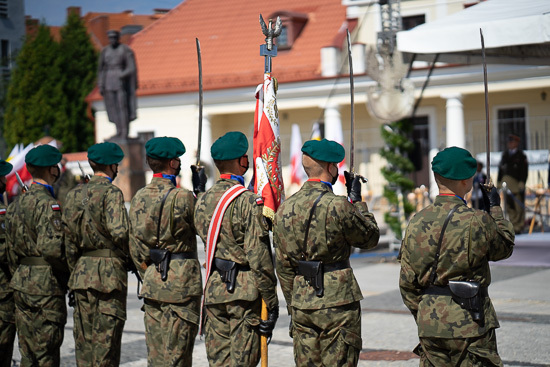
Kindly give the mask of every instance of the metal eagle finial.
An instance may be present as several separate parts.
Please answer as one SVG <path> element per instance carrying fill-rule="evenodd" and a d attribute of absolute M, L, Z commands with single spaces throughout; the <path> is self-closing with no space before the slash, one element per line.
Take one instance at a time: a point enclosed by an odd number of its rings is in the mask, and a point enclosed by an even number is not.
<path fill-rule="evenodd" d="M 272 19 L 269 19 L 269 25 L 267 25 L 263 19 L 261 13 L 259 19 L 261 27 L 263 33 L 266 37 L 265 39 L 268 51 L 272 51 L 273 39 L 277 37 L 281 34 L 282 28 L 282 22 L 280 18 L 281 17 L 277 17 L 277 22 L 276 20 L 275 28 L 272 27 Z"/>

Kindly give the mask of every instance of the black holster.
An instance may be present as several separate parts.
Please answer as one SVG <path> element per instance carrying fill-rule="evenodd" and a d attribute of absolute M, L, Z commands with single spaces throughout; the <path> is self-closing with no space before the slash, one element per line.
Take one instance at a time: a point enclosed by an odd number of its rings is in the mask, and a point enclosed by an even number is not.
<path fill-rule="evenodd" d="M 311 286 L 315 289 L 317 297 L 322 297 L 324 292 L 324 284 L 323 280 L 324 276 L 323 265 L 322 261 L 308 261 L 302 260 L 298 262 L 298 274 L 303 276 L 310 286 Z"/>
<path fill-rule="evenodd" d="M 153 248 L 149 250 L 149 253 L 151 260 L 155 265 L 156 269 L 161 275 L 162 281 L 166 281 L 169 268 L 169 264 L 171 259 L 171 255 L 170 251 L 166 249 Z"/>
<path fill-rule="evenodd" d="M 469 311 L 474 321 L 482 325 L 484 324 L 483 299 L 487 292 L 486 293 L 487 287 L 481 287 L 480 282 L 470 281 L 449 281 L 449 288 L 452 299 L 464 309 Z"/>
<path fill-rule="evenodd" d="M 233 261 L 216 258 L 214 260 L 215 268 L 219 273 L 221 277 L 222 282 L 226 283 L 226 288 L 229 293 L 233 293 L 235 288 L 236 279 L 238 271 L 238 264 Z"/>

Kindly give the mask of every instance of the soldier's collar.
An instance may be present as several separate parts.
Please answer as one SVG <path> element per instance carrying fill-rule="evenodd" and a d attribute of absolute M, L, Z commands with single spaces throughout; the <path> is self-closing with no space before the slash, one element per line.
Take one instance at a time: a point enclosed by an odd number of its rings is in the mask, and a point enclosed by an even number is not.
<path fill-rule="evenodd" d="M 333 191 L 333 187 L 331 183 L 326 181 L 323 181 L 319 179 L 309 179 L 306 181 L 316 182 L 325 183 L 323 184 L 327 185 L 330 190 Z"/>

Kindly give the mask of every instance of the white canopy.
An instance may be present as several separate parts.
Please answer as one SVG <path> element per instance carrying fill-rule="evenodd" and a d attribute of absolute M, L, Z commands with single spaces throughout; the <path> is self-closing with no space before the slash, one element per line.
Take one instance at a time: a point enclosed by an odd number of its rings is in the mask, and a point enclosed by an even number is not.
<path fill-rule="evenodd" d="M 398 32 L 397 37 L 397 46 L 400 51 L 411 54 L 417 54 L 416 60 L 432 61 L 436 54 L 440 54 L 439 61 L 462 63 L 481 63 L 481 49 L 480 28 L 483 32 L 487 61 L 497 63 L 518 63 L 540 65 L 548 65 L 550 61 L 550 0 L 488 0 L 451 15 L 416 27 L 410 30 Z"/>

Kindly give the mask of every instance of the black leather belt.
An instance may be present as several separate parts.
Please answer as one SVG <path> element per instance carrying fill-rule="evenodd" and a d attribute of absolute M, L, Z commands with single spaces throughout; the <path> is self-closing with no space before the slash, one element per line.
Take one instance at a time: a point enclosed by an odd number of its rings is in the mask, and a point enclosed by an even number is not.
<path fill-rule="evenodd" d="M 351 267 L 350 264 L 349 259 L 348 259 L 333 263 L 323 263 L 323 271 L 324 273 L 331 272 L 337 270 L 341 270 L 346 269 Z M 304 275 L 306 274 L 301 274 L 298 268 L 296 269 L 298 275 Z"/>
<path fill-rule="evenodd" d="M 448 286 L 431 286 L 423 290 L 423 294 L 433 295 L 448 296 L 452 296 L 451 292 Z M 488 297 L 488 287 L 484 286 L 481 286 L 479 291 L 481 296 L 484 297 Z"/>
<path fill-rule="evenodd" d="M 94 250 L 83 252 L 82 256 L 91 257 L 119 257 L 117 253 L 113 250 L 109 249 L 97 249 L 95 250 Z"/>
<path fill-rule="evenodd" d="M 22 257 L 20 264 L 23 265 L 28 265 L 32 266 L 37 265 L 51 265 L 42 257 L 24 257 L 23 259 Z"/>
<path fill-rule="evenodd" d="M 218 258 L 214 258 L 214 262 L 213 263 L 216 270 L 222 271 L 224 270 L 218 268 L 221 267 L 231 267 L 231 263 L 235 263 L 235 268 L 239 271 L 250 271 L 251 269 L 249 265 L 244 265 L 228 260 Z"/>
<path fill-rule="evenodd" d="M 198 256 L 196 251 L 194 252 L 187 252 L 175 253 L 171 253 L 170 258 L 171 260 L 175 260 L 194 259 L 198 259 Z"/>

